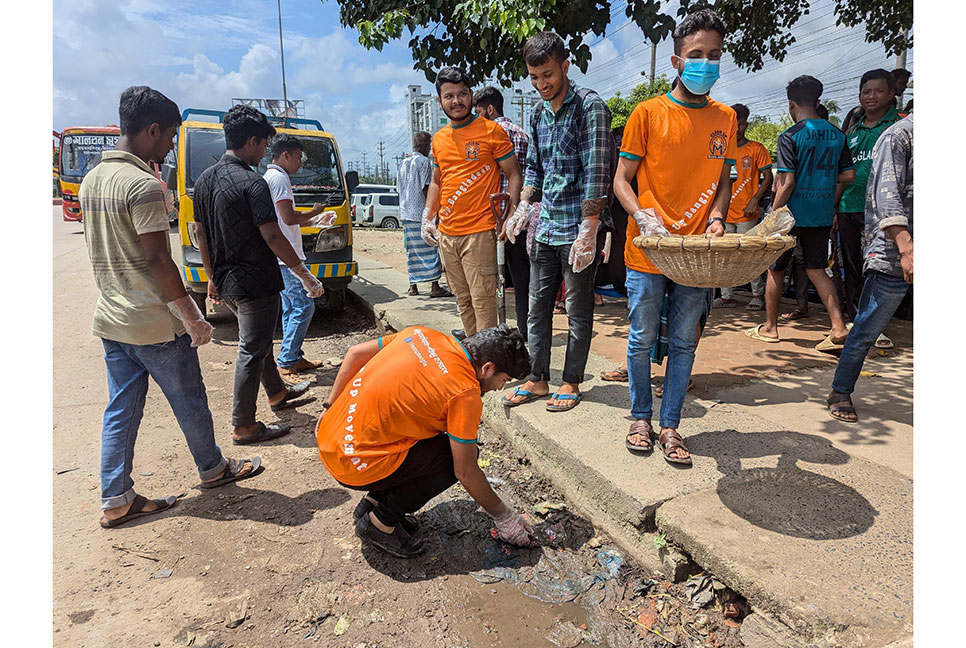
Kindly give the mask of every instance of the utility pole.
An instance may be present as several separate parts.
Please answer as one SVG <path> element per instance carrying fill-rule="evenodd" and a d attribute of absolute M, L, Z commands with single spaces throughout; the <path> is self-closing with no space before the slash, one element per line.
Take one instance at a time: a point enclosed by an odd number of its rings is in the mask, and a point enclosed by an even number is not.
<path fill-rule="evenodd" d="M 396 180 L 398 183 L 398 175 L 401 164 L 401 162 L 404 158 L 404 156 L 398 153 L 394 158 L 396 163 L 395 167 L 396 171 Z"/>
<path fill-rule="evenodd" d="M 280 4 L 281 0 L 277 0 L 278 12 L 279 34 L 282 75 L 283 95 L 283 111 L 284 119 L 283 124 L 286 129 L 288 126 L 288 115 L 287 92 L 285 77 L 284 58 L 282 31 L 281 13 Z"/>
<path fill-rule="evenodd" d="M 379 172 L 385 182 L 386 178 L 384 160 L 384 143 L 381 139 L 378 143 L 380 163 L 379 164 Z"/>
<path fill-rule="evenodd" d="M 897 54 L 896 65 L 896 69 L 905 69 L 907 60 L 907 50 L 905 47 Z M 903 102 L 904 98 L 901 94 L 897 100 L 897 104 L 900 108 L 904 105 Z M 908 30 L 904 30 L 904 38 L 908 43 Z"/>
<path fill-rule="evenodd" d="M 368 176 L 368 166 L 366 158 L 367 156 L 367 152 L 362 152 L 362 168 L 363 174 L 364 176 Z"/>
<path fill-rule="evenodd" d="M 525 129 L 526 128 L 525 123 L 524 108 L 525 98 L 523 92 L 516 99 L 511 102 L 515 104 L 519 104 L 520 126 Z"/>
<path fill-rule="evenodd" d="M 651 47 L 650 70 L 650 75 L 649 79 L 653 85 L 655 79 L 656 69 L 656 42 L 652 40 Z"/>

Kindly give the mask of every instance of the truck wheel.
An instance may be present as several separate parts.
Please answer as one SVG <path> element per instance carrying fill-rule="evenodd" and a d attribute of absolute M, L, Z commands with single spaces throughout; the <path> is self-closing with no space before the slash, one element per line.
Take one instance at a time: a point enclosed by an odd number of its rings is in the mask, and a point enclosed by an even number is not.
<path fill-rule="evenodd" d="M 399 228 L 399 224 L 397 219 L 393 217 L 386 217 L 381 223 L 380 227 L 384 229 L 391 230 L 395 230 Z"/>
<path fill-rule="evenodd" d="M 337 313 L 342 312 L 344 309 L 346 298 L 346 288 L 330 289 L 326 288 L 325 293 L 326 309 L 330 312 Z"/>
<path fill-rule="evenodd" d="M 191 290 L 187 290 L 189 295 L 198 307 L 199 311 L 201 312 L 202 316 L 207 318 L 206 305 L 206 295 L 202 293 L 198 293 Z"/>

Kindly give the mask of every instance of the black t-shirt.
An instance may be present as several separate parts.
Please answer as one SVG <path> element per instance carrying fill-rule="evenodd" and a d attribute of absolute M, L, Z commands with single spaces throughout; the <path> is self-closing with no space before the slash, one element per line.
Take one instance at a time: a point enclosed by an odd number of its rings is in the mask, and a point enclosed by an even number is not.
<path fill-rule="evenodd" d="M 217 163 L 203 172 L 195 184 L 194 197 L 194 217 L 204 228 L 214 283 L 221 297 L 236 299 L 252 299 L 280 293 L 284 286 L 277 259 L 258 229 L 260 225 L 278 221 L 270 190 L 264 178 L 235 156 L 226 153 Z"/>

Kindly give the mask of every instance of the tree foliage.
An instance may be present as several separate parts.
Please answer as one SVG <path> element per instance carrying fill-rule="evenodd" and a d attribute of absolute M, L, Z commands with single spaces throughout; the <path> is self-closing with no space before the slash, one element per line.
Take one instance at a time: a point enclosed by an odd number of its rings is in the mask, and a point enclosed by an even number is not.
<path fill-rule="evenodd" d="M 650 98 L 670 92 L 671 88 L 671 82 L 663 73 L 654 80 L 639 84 L 625 98 L 619 91 L 611 98 L 606 100 L 612 116 L 612 129 L 625 125 L 631 113 L 638 104 Z"/>
<path fill-rule="evenodd" d="M 495 78 L 506 85 L 526 76 L 526 68 L 519 53 L 526 38 L 545 29 L 553 30 L 565 40 L 572 62 L 585 73 L 592 54 L 584 39 L 587 34 L 602 36 L 611 20 L 611 0 L 423 0 L 414 3 L 403 0 L 338 0 L 342 25 L 358 30 L 362 46 L 378 50 L 391 41 L 408 36 L 416 69 L 422 70 L 432 82 L 438 69 L 448 65 L 462 66 L 474 79 Z M 669 37 L 678 21 L 694 10 L 712 5 L 730 28 L 724 46 L 739 67 L 753 72 L 762 68 L 767 55 L 781 62 L 795 39 L 790 30 L 809 13 L 812 0 L 715 0 L 681 0 L 670 3 L 659 0 L 627 0 L 624 13 L 640 27 L 648 41 L 659 42 Z M 882 43 L 888 56 L 913 45 L 906 33 L 913 23 L 912 0 L 835 0 L 836 24 L 852 27 L 865 25 L 867 42 Z"/>

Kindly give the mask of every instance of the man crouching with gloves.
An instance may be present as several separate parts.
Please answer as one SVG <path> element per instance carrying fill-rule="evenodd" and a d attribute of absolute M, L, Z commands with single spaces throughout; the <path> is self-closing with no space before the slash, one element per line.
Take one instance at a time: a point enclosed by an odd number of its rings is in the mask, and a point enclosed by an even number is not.
<path fill-rule="evenodd" d="M 477 437 L 485 392 L 501 389 L 509 379 L 520 379 L 530 373 L 530 358 L 519 331 L 502 324 L 471 335 L 461 342 L 449 335 L 424 327 L 412 327 L 350 348 L 336 378 L 316 431 L 320 457 L 327 470 L 344 487 L 368 492 L 354 509 L 356 535 L 362 540 L 396 556 L 409 559 L 425 550 L 422 541 L 413 536 L 418 524 L 412 514 L 457 482 L 493 517 L 501 540 L 521 546 L 531 543 L 532 527 L 493 491 L 478 464 Z"/>

